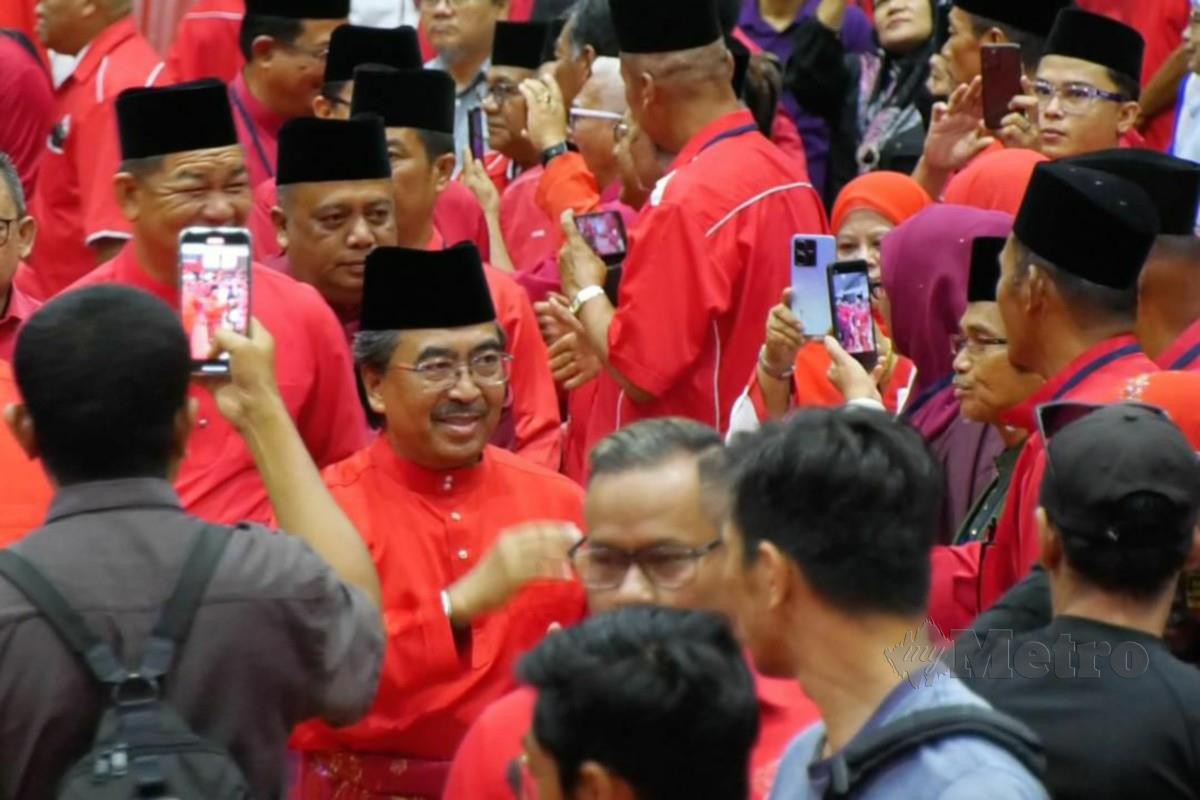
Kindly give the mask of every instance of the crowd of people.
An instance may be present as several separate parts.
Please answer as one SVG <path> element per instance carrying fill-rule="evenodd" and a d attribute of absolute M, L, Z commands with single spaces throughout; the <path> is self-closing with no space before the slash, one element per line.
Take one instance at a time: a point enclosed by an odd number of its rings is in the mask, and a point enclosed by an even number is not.
<path fill-rule="evenodd" d="M 784 800 L 831 797 L 1200 798 L 1200 87 L 1200 2 L 1161 0 L 400 0 L 386 23 L 375 0 L 196 0 L 165 55 L 141 38 L 127 0 L 40 0 L 34 29 L 0 31 L 0 396 L 0 797 L 287 798 L 291 800 Z M 799 242 L 819 241 L 835 259 L 824 295 L 794 280 Z M 1016 47 L 1021 87 L 997 109 L 994 58 Z M 799 309 L 828 305 L 831 330 L 807 330 Z"/>

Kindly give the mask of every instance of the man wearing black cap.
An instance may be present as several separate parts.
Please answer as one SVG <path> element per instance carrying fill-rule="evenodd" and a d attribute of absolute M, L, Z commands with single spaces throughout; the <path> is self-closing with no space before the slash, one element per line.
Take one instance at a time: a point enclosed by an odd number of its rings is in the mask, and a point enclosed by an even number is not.
<path fill-rule="evenodd" d="M 597 405 L 610 411 L 594 414 L 587 441 L 590 445 L 623 424 L 654 416 L 684 416 L 727 431 L 730 411 L 758 357 L 762 337 L 754 335 L 790 279 L 795 235 L 828 231 L 820 200 L 796 163 L 760 134 L 752 116 L 739 102 L 731 86 L 732 58 L 724 45 L 713 0 L 663 0 L 650 5 L 629 0 L 612 0 L 611 6 L 621 48 L 622 70 L 631 117 L 661 155 L 674 157 L 666 175 L 657 184 L 631 238 L 616 310 L 604 294 L 605 266 L 580 237 L 569 214 L 562 222 L 567 242 L 560 255 L 562 285 L 588 345 L 609 368 L 597 378 Z"/>
<path fill-rule="evenodd" d="M 226 86 L 215 81 L 202 81 L 168 88 L 128 90 L 118 98 L 117 107 L 123 164 L 114 184 L 118 201 L 134 232 L 133 242 L 117 258 L 86 276 L 76 286 L 117 283 L 139 287 L 178 308 L 178 243 L 180 231 L 189 226 L 241 226 L 251 205 L 245 163 L 234 126 Z M 366 442 L 366 428 L 358 402 L 344 333 L 318 293 L 277 272 L 255 264 L 251 276 L 251 312 L 279 343 L 278 377 L 284 400 L 318 466 L 346 457 Z M 196 387 L 191 394 L 199 405 L 198 420 L 177 484 L 185 508 L 200 517 L 218 522 L 267 521 L 270 515 L 269 501 L 249 453 L 231 426 L 221 420 L 210 394 Z"/>
<path fill-rule="evenodd" d="M 1126 798 L 1130 797 L 1191 798 L 1200 794 L 1200 718 L 1194 712 L 1200 702 L 1200 672 L 1174 657 L 1161 639 L 1181 570 L 1195 543 L 1200 507 L 1200 464 L 1187 438 L 1162 412 L 1143 406 L 1124 404 L 1098 408 L 1043 406 L 1042 418 L 1049 440 L 1037 514 L 1041 559 L 1049 575 L 1055 615 L 1051 625 L 1013 639 L 1011 633 L 993 632 L 986 650 L 959 642 L 955 651 L 957 670 L 967 685 L 998 708 L 1025 722 L 1040 736 L 1047 755 L 1046 787 L 1053 797 Z M 1054 432 L 1053 417 L 1087 415 Z"/>
<path fill-rule="evenodd" d="M 1129 378 L 1158 370 L 1132 336 L 1136 320 L 1138 276 L 1159 231 L 1159 220 L 1152 201 L 1138 185 L 1115 176 L 1063 162 L 1038 165 L 1002 256 L 997 298 L 1007 334 L 1009 359 L 1017 369 L 1042 376 L 1047 382 L 1026 404 L 1008 415 L 1007 423 L 1032 431 L 1035 427 L 1030 409 L 1048 402 L 1066 401 L 1108 403 Z M 1039 556 L 1035 513 L 1045 461 L 1044 442 L 1034 434 L 1024 446 L 1014 471 L 1011 490 L 985 560 L 978 544 L 935 553 L 935 570 L 943 570 L 934 586 L 955 587 L 949 596 L 934 596 L 935 622 L 959 618 L 952 609 L 966 603 L 967 618 L 985 610 L 1026 574 Z"/>
<path fill-rule="evenodd" d="M 449 187 L 463 188 L 449 179 L 454 169 L 453 139 L 454 89 L 448 74 L 435 70 L 395 70 L 367 65 L 355 71 L 354 114 L 379 114 L 387 127 L 398 245 L 414 249 L 439 250 L 462 239 L 443 229 L 444 219 L 436 212 Z M 514 357 L 506 415 L 492 443 L 511 450 L 544 467 L 557 471 L 561 461 L 561 418 L 547 354 L 529 298 L 512 278 L 487 264 L 484 269 L 500 325 L 504 329 L 506 350 Z"/>
<path fill-rule="evenodd" d="M 280 135 L 278 176 L 280 204 L 273 214 L 283 254 L 279 268 L 296 279 L 316 288 L 345 326 L 356 326 L 361 307 L 363 273 L 367 256 L 375 247 L 397 243 L 390 167 L 383 124 L 376 116 L 350 120 L 298 119 L 285 124 Z"/>
<path fill-rule="evenodd" d="M 573 526 L 581 523 L 582 491 L 567 479 L 487 444 L 501 417 L 510 365 L 478 251 L 465 243 L 444 251 L 377 248 L 367 260 L 361 328 L 355 339 L 355 354 L 371 408 L 386 419 L 385 432 L 370 446 L 324 472 L 327 486 L 368 544 L 381 577 L 384 613 L 389 622 L 389 655 L 375 706 L 361 725 L 338 730 L 319 723 L 301 727 L 292 741 L 303 753 L 301 796 L 393 796 L 439 798 L 454 751 L 472 721 L 484 708 L 511 688 L 514 659 L 544 636 L 552 623 L 568 625 L 582 617 L 583 589 L 569 577 L 567 552 L 580 536 Z"/>
<path fill-rule="evenodd" d="M 275 174 L 279 130 L 287 120 L 312 114 L 313 103 L 322 87 L 332 32 L 345 22 L 349 12 L 349 0 L 247 0 L 240 36 L 240 45 L 246 65 L 230 87 L 230 97 L 252 189 Z"/>
<path fill-rule="evenodd" d="M 1072 5 L 1072 0 L 972 0 L 955 0 L 948 12 L 949 36 L 940 52 L 946 58 L 952 77 L 957 84 L 967 84 L 981 74 L 981 48 L 986 45 L 1015 44 L 1021 48 L 1021 57 L 1025 74 L 1035 74 L 1058 11 Z"/>

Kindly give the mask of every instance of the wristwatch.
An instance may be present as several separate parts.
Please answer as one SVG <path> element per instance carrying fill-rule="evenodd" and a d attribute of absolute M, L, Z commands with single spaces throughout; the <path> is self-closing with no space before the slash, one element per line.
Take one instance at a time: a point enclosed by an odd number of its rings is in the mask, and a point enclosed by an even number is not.
<path fill-rule="evenodd" d="M 576 145 L 570 142 L 565 141 L 552 146 L 542 151 L 541 156 L 541 163 L 543 167 L 547 166 L 553 159 L 568 152 L 573 152 L 577 153 L 580 151 Z"/>
<path fill-rule="evenodd" d="M 581 289 L 576 295 L 570 306 L 570 311 L 573 316 L 577 316 L 584 305 L 588 302 L 597 297 L 604 295 L 604 288 L 594 285 Z"/>

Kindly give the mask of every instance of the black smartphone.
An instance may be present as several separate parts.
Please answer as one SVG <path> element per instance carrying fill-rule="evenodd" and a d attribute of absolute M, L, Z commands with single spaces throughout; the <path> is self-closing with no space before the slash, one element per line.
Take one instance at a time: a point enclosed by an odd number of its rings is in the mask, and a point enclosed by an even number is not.
<path fill-rule="evenodd" d="M 589 245 L 610 268 L 620 265 L 626 258 L 628 246 L 626 232 L 623 219 L 617 211 L 604 211 L 580 215 L 575 218 L 576 227 Z"/>
<path fill-rule="evenodd" d="M 981 50 L 982 98 L 985 126 L 990 130 L 998 130 L 1001 126 L 1004 117 L 1011 113 L 1009 106 L 1014 97 L 1023 93 L 1021 54 L 1020 45 L 1012 43 L 984 45 Z"/>
<path fill-rule="evenodd" d="M 193 373 L 205 375 L 228 374 L 227 355 L 214 359 L 209 357 L 215 332 L 221 328 L 227 328 L 243 335 L 248 335 L 251 312 L 251 238 L 248 230 L 241 228 L 214 228 L 192 227 L 184 230 L 180 235 L 179 258 L 179 292 L 181 318 L 189 342 Z"/>
<path fill-rule="evenodd" d="M 476 108 L 468 113 L 468 128 L 469 144 L 472 156 L 477 161 L 483 160 L 486 149 L 486 142 L 485 138 L 486 126 L 485 113 L 482 108 Z"/>
<path fill-rule="evenodd" d="M 834 262 L 828 271 L 829 291 L 834 329 L 838 340 L 844 349 L 868 370 L 873 369 L 879 360 L 870 297 L 869 266 L 865 260 Z"/>

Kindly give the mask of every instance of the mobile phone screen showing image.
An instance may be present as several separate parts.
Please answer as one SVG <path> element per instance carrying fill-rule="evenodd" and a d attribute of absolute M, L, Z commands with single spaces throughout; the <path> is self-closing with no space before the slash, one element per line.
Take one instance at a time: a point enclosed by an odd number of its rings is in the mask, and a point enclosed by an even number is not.
<path fill-rule="evenodd" d="M 250 316 L 250 277 L 251 251 L 249 241 L 230 241 L 220 236 L 211 236 L 205 241 L 182 241 L 180 253 L 180 297 L 182 322 L 190 344 L 190 353 L 194 365 L 200 372 L 225 372 L 227 367 L 220 360 L 214 361 L 209 356 L 216 331 L 221 328 L 227 328 L 244 335 L 248 332 Z"/>
<path fill-rule="evenodd" d="M 486 150 L 484 110 L 480 109 L 475 109 L 469 113 L 468 124 L 469 144 L 473 158 L 477 160 L 483 160 Z"/>
<path fill-rule="evenodd" d="M 835 324 L 839 341 L 845 350 L 852 355 L 873 354 L 876 350 L 872 312 L 870 302 L 869 278 L 866 271 L 834 271 L 831 275 L 831 290 L 835 315 Z"/>
<path fill-rule="evenodd" d="M 576 218 L 576 225 L 584 239 L 602 260 L 610 266 L 621 262 L 626 257 L 627 245 L 624 224 L 619 213 L 610 211 L 593 214 L 582 215 Z"/>

